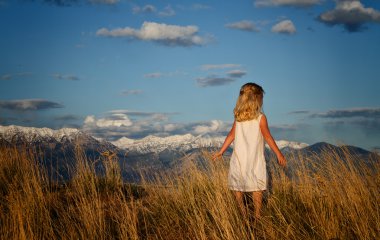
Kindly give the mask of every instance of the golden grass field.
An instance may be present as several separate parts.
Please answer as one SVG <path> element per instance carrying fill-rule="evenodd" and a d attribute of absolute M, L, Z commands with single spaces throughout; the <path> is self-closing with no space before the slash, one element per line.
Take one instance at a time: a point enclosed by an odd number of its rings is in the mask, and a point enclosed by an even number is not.
<path fill-rule="evenodd" d="M 189 166 L 183 175 L 158 174 L 153 182 L 143 181 L 141 185 L 137 185 L 122 183 L 119 167 L 114 157 L 105 155 L 103 159 L 106 172 L 103 176 L 96 176 L 93 167 L 82 154 L 78 153 L 74 179 L 62 186 L 51 183 L 42 167 L 35 161 L 35 154 L 29 151 L 2 147 L 0 151 L 0 239 L 240 239 L 380 239 L 380 159 L 374 160 L 374 165 L 357 164 L 364 161 L 346 153 L 347 161 L 343 161 L 339 155 L 328 150 L 312 159 L 300 156 L 289 156 L 288 161 L 292 168 L 294 177 L 289 178 L 285 170 L 279 168 L 274 159 L 269 160 L 273 186 L 270 192 L 266 191 L 262 218 L 256 222 L 253 217 L 243 218 L 238 210 L 233 196 L 227 188 L 228 159 L 212 162 L 208 159 L 207 171 L 199 169 L 196 164 Z M 249 197 L 245 203 L 252 213 L 252 205 Z M 204 152 L 204 158 L 209 159 L 210 153 Z"/>

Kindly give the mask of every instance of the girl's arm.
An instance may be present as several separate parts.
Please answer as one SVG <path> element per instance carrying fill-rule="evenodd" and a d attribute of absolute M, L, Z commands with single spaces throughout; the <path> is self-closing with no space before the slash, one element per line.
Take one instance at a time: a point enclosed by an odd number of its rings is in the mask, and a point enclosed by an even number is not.
<path fill-rule="evenodd" d="M 270 132 L 268 125 L 266 116 L 263 114 L 260 121 L 260 129 L 265 140 L 270 147 L 275 153 L 277 157 L 278 161 L 280 165 L 285 167 L 286 165 L 286 160 L 285 158 L 279 149 L 277 145 Z"/>
<path fill-rule="evenodd" d="M 215 160 L 217 158 L 221 157 L 223 154 L 234 140 L 235 136 L 235 120 L 233 124 L 233 125 L 224 142 L 219 152 L 213 155 L 212 159 Z"/>

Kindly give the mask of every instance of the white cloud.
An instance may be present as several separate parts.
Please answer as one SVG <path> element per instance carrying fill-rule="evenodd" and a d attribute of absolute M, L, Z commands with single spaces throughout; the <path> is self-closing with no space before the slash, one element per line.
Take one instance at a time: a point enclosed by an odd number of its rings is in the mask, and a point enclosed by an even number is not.
<path fill-rule="evenodd" d="M 94 115 L 90 115 L 86 117 L 84 121 L 84 124 L 87 125 L 95 123 L 95 116 Z"/>
<path fill-rule="evenodd" d="M 351 32 L 355 32 L 359 31 L 363 29 L 362 25 L 369 22 L 380 23 L 380 13 L 378 10 L 371 8 L 365 8 L 360 1 L 352 0 L 337 0 L 335 9 L 323 13 L 319 16 L 319 20 L 324 23 L 330 25 L 343 25 L 347 31 Z"/>
<path fill-rule="evenodd" d="M 94 115 L 90 115 L 85 118 L 83 125 L 83 130 L 97 137 L 103 138 L 108 140 L 113 139 L 119 138 L 123 136 L 132 136 L 139 137 L 146 136 L 152 134 L 159 133 L 163 133 L 164 125 L 167 124 L 168 116 L 166 113 L 139 112 L 126 110 L 114 110 L 105 114 L 105 116 L 97 119 Z M 133 116 L 138 118 L 132 121 L 129 116 Z"/>
<path fill-rule="evenodd" d="M 272 27 L 272 32 L 283 34 L 288 34 L 288 35 L 296 33 L 296 29 L 292 21 L 290 20 L 284 20 L 276 24 Z"/>
<path fill-rule="evenodd" d="M 132 125 L 131 121 L 126 114 L 116 113 L 113 114 L 104 118 L 102 118 L 96 119 L 94 115 L 87 116 L 84 121 L 85 128 L 86 127 L 95 127 L 95 126 L 100 128 L 117 127 L 127 127 Z"/>
<path fill-rule="evenodd" d="M 106 28 L 102 28 L 98 30 L 96 34 L 99 36 L 110 37 L 126 37 L 146 41 L 151 41 L 168 46 L 181 46 L 185 47 L 194 46 L 200 46 L 206 44 L 210 40 L 205 37 L 198 36 L 198 27 L 193 25 L 186 26 L 170 25 L 161 23 L 149 22 L 144 22 L 140 29 L 136 29 L 128 27 L 122 28 L 118 28 L 110 30 Z"/>
<path fill-rule="evenodd" d="M 242 20 L 242 21 L 231 23 L 226 24 L 225 27 L 232 29 L 235 29 L 245 31 L 254 32 L 258 32 L 259 30 L 255 24 L 254 22 L 247 20 Z"/>
<path fill-rule="evenodd" d="M 303 7 L 310 7 L 314 5 L 320 4 L 323 1 L 321 0 L 256 0 L 254 4 L 257 7 L 269 7 L 284 6 Z"/>
<path fill-rule="evenodd" d="M 169 115 L 174 115 L 179 114 L 174 112 L 168 113 L 165 112 L 163 113 L 152 112 L 136 111 L 121 109 L 117 109 L 119 110 L 112 110 L 107 113 L 110 114 L 116 114 L 114 113 L 121 114 L 127 114 L 129 116 L 147 117 L 151 117 L 156 115 L 159 114 L 163 114 L 168 116 Z"/>
<path fill-rule="evenodd" d="M 128 117 L 127 115 L 121 114 L 115 114 L 112 116 L 117 118 L 116 119 L 112 119 L 102 118 L 96 121 L 96 125 L 100 127 L 109 127 L 114 126 L 118 127 L 123 126 L 131 126 L 132 124 L 132 123 Z"/>
<path fill-rule="evenodd" d="M 215 131 L 221 130 L 224 125 L 222 121 L 218 120 L 213 120 L 206 125 L 201 125 L 195 126 L 193 132 L 197 135 L 204 134 L 212 132 L 217 132 Z"/>
<path fill-rule="evenodd" d="M 122 137 L 137 138 L 141 138 L 149 135 L 164 136 L 179 134 L 187 134 L 189 133 L 195 135 L 203 134 L 220 135 L 225 135 L 231 126 L 231 123 L 228 123 L 218 120 L 185 123 L 169 122 L 169 116 L 175 113 L 164 113 L 144 112 L 125 110 L 113 110 L 108 112 L 102 117 L 97 119 L 93 114 L 86 117 L 83 123 L 82 129 L 93 136 L 109 140 L 115 140 Z"/>
<path fill-rule="evenodd" d="M 77 5 L 79 5 L 83 3 L 96 4 L 111 5 L 115 5 L 121 1 L 119 0 L 40 0 L 35 2 L 42 2 L 62 7 L 67 7 Z M 0 0 L 0 5 L 1 7 L 1 2 L 5 2 L 6 4 L 6 1 L 4 1 Z M 31 0 L 33 1 L 35 0 Z"/>
<path fill-rule="evenodd" d="M 237 68 L 242 66 L 239 64 L 205 64 L 201 66 L 201 69 L 204 70 L 208 71 L 209 70 L 220 69 L 233 68 Z"/>

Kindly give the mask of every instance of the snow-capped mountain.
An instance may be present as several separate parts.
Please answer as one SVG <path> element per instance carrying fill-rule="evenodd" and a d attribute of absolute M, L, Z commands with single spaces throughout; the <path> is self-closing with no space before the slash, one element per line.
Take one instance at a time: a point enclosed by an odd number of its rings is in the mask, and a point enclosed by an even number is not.
<path fill-rule="evenodd" d="M 194 136 L 190 134 L 186 134 L 184 135 L 176 135 L 165 137 L 161 137 L 149 135 L 141 139 L 131 139 L 123 137 L 116 141 L 110 142 L 120 148 L 129 151 L 144 153 L 148 153 L 153 152 L 158 153 L 168 149 L 169 150 L 175 150 L 184 152 L 195 148 L 208 147 L 216 147 L 221 146 L 225 138 L 219 137 L 214 137 L 212 138 L 208 137 Z"/>
<path fill-rule="evenodd" d="M 165 150 L 174 150 L 178 151 L 185 152 L 189 150 L 197 148 L 210 147 L 221 147 L 225 139 L 225 136 L 213 137 L 207 135 L 199 136 L 194 136 L 190 134 L 183 135 L 176 135 L 165 137 L 159 137 L 151 135 L 141 139 L 130 139 L 126 137 L 123 137 L 116 141 L 110 142 L 120 148 L 129 151 L 138 152 L 143 154 L 152 152 L 159 153 Z M 276 141 L 276 142 L 280 149 L 286 148 L 296 149 L 300 149 L 309 146 L 308 144 L 304 143 L 282 140 Z"/>
<path fill-rule="evenodd" d="M 174 135 L 165 137 L 161 137 L 150 135 L 140 139 L 132 139 L 124 137 L 112 142 L 108 142 L 104 140 L 93 137 L 75 128 L 64 128 L 56 130 L 48 128 L 22 127 L 22 126 L 9 125 L 11 126 L 0 126 L 0 138 L 8 142 L 23 142 L 30 143 L 45 142 L 72 143 L 77 141 L 80 139 L 82 143 L 90 143 L 94 144 L 99 143 L 110 145 L 110 143 L 119 148 L 127 151 L 144 154 L 149 153 L 159 153 L 166 150 L 184 152 L 194 149 L 209 147 L 221 147 L 225 139 L 225 136 L 212 136 L 206 135 L 194 136 L 190 134 L 180 135 Z M 286 148 L 299 149 L 309 146 L 305 143 L 282 140 L 276 141 L 276 142 L 280 149 Z"/>
<path fill-rule="evenodd" d="M 82 145 L 91 146 L 91 148 L 98 148 L 102 149 L 107 148 L 115 148 L 115 146 L 108 142 L 100 139 L 97 139 L 86 133 L 74 128 L 64 128 L 55 130 L 48 128 L 44 128 L 26 127 L 13 125 L 7 126 L 0 126 L 0 140 L 5 141 L 12 144 L 44 144 L 54 148 L 57 144 L 64 145 L 73 145 L 78 144 Z"/>
<path fill-rule="evenodd" d="M 309 146 L 309 144 L 300 142 L 290 141 L 283 140 L 279 140 L 275 142 L 279 148 L 280 149 L 288 148 L 295 149 L 301 149 Z M 270 146 L 266 145 L 267 148 L 270 148 L 268 147 Z"/>
<path fill-rule="evenodd" d="M 49 128 L 43 128 L 27 127 L 11 125 L 9 126 L 0 126 L 0 136 L 5 140 L 9 141 L 13 141 L 17 140 L 21 138 L 26 141 L 30 143 L 31 142 L 39 141 L 39 140 L 48 138 L 60 142 L 64 140 L 73 141 L 79 134 L 84 134 L 77 129 L 73 128 L 63 128 L 58 130 L 54 130 Z"/>

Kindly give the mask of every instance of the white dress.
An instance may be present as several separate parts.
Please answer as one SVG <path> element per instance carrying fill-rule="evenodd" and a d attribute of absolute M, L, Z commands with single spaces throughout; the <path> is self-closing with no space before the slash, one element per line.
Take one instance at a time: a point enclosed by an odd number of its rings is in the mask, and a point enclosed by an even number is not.
<path fill-rule="evenodd" d="M 259 114 L 257 119 L 241 122 L 236 121 L 235 130 L 234 149 L 231 157 L 228 178 L 228 185 L 231 190 L 247 192 L 266 190 L 267 180 L 266 164 L 264 154 L 264 139 L 259 126 L 260 121 L 263 114 Z"/>

